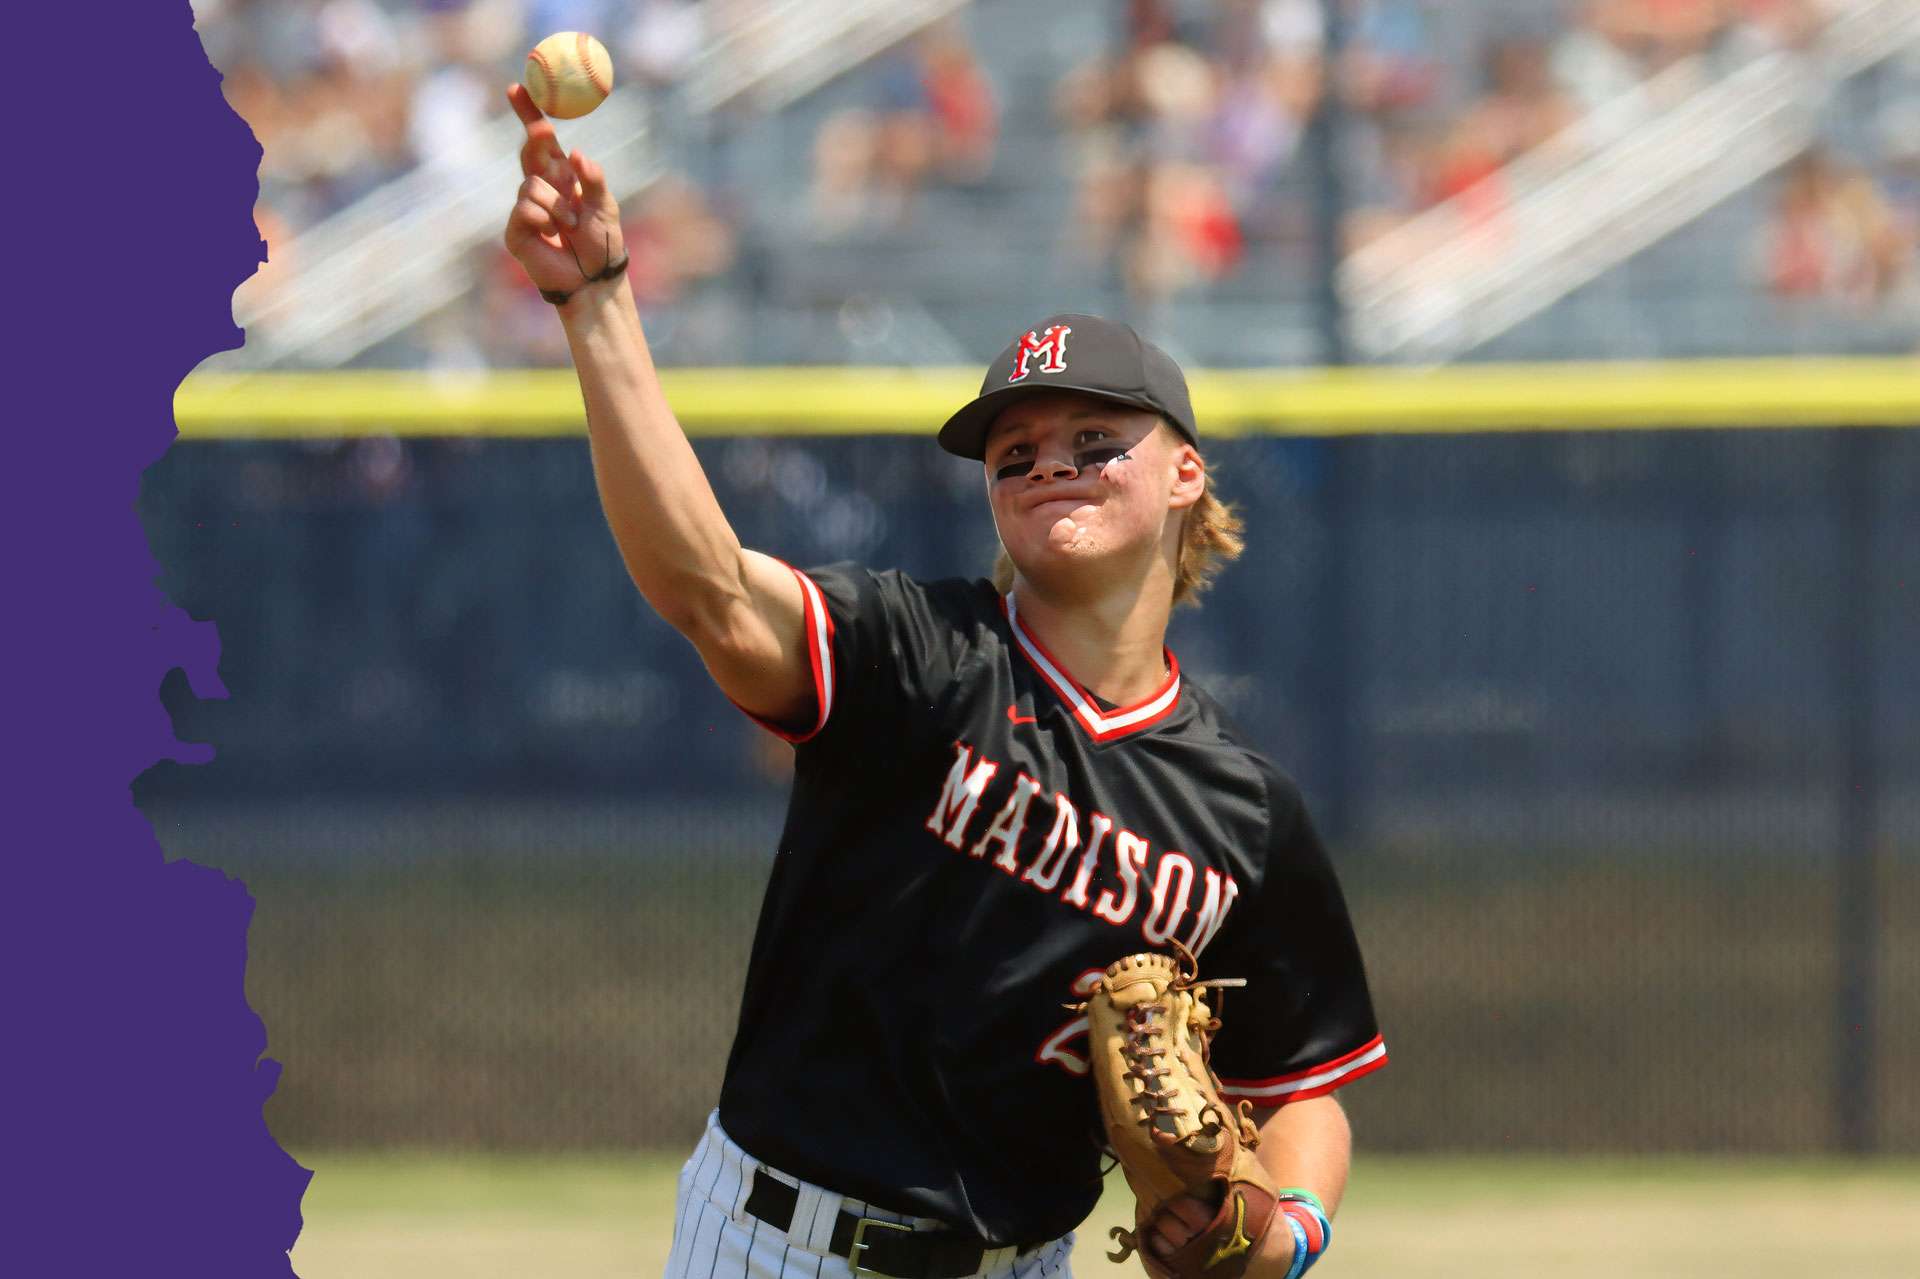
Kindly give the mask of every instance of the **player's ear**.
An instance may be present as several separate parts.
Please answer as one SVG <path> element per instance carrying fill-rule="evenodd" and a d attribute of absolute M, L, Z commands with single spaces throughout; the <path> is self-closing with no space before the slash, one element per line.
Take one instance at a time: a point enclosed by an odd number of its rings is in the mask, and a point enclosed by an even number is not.
<path fill-rule="evenodd" d="M 1169 509 L 1186 509 L 1198 503 L 1206 488 L 1206 470 L 1204 460 L 1196 447 L 1175 435 L 1176 445 L 1173 457 L 1173 483 L 1169 498 Z"/>

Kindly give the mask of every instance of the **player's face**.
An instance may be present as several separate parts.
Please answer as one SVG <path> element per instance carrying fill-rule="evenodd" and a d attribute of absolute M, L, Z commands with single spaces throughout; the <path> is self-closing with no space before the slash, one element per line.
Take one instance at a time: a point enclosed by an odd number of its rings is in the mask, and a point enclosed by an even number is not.
<path fill-rule="evenodd" d="M 1068 391 L 1028 397 L 1001 413 L 988 433 L 984 463 L 990 503 L 1001 539 L 1017 566 L 1031 578 L 1065 562 L 1101 560 L 1124 554 L 1152 555 L 1164 541 L 1171 510 L 1190 504 L 1181 483 L 1186 473 L 1190 488 L 1198 454 L 1152 413 Z"/>

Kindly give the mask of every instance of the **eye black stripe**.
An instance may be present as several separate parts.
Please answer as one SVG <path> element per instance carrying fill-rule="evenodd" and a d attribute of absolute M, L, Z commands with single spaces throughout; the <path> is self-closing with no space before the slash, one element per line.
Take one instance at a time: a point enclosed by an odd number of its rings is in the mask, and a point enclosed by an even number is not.
<path fill-rule="evenodd" d="M 1127 448 L 1115 446 L 1102 446 L 1075 452 L 1073 464 L 1076 471 L 1084 471 L 1093 467 L 1101 467 L 1126 455 Z M 1014 479 L 1030 474 L 1036 464 L 1034 459 L 1006 463 L 995 471 L 995 482 Z"/>

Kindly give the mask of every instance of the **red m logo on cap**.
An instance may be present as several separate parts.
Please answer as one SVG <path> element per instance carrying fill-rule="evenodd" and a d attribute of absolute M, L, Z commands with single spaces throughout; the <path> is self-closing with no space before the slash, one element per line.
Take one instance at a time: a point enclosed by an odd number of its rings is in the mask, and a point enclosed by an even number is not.
<path fill-rule="evenodd" d="M 1066 340 L 1072 329 L 1065 325 L 1054 325 L 1037 335 L 1031 330 L 1019 339 L 1015 353 L 1015 368 L 1008 381 L 1015 384 L 1029 376 L 1029 358 L 1037 355 L 1044 356 L 1040 368 L 1045 373 L 1060 373 L 1066 370 L 1065 356 Z"/>

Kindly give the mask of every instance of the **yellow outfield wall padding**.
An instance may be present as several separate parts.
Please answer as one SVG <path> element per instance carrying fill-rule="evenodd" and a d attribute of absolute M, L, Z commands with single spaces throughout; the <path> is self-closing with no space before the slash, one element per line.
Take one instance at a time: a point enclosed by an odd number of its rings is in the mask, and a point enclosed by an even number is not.
<path fill-rule="evenodd" d="M 1859 358 L 1452 366 L 1423 370 L 1393 368 L 1194 370 L 1190 380 L 1202 436 L 1478 433 L 1523 431 L 1920 425 L 1920 358 Z M 531 437 L 582 434 L 585 427 L 580 391 L 571 368 L 444 374 L 409 371 L 272 372 L 192 375 L 176 391 L 175 414 L 183 439 L 282 438 L 370 435 Z M 670 368 L 661 374 L 669 401 L 690 436 L 929 434 L 978 389 L 978 369 L 861 367 Z"/>

